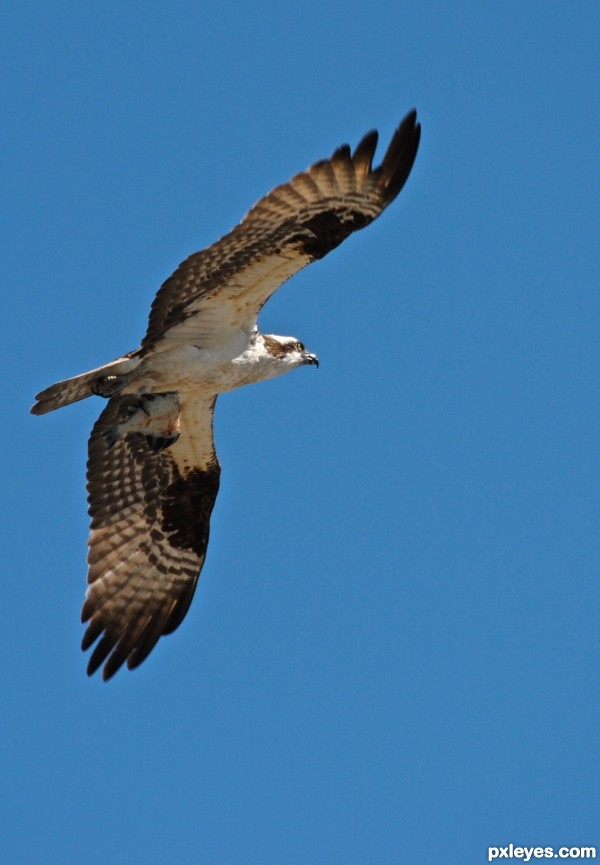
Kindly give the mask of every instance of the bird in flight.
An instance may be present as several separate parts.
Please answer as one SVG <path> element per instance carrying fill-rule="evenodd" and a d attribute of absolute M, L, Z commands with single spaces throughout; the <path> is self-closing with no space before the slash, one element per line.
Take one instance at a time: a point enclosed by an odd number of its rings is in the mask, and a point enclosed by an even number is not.
<path fill-rule="evenodd" d="M 260 333 L 256 322 L 262 306 L 287 279 L 343 242 L 350 234 L 374 221 L 401 191 L 412 169 L 420 139 L 420 128 L 413 109 L 396 130 L 379 167 L 371 167 L 379 135 L 374 130 L 365 135 L 353 152 L 347 144 L 260 199 L 235 228 L 209 247 L 188 257 L 160 288 L 151 307 L 146 335 L 137 349 L 101 367 L 57 383 L 38 393 L 30 412 L 38 416 L 95 394 L 108 400 L 89 437 L 87 480 L 90 521 L 88 585 L 81 618 L 87 625 L 81 649 L 93 648 L 86 671 L 90 675 L 103 665 L 103 679 L 109 680 L 125 663 L 132 670 L 145 660 L 161 636 L 174 632 L 187 613 L 207 553 L 210 517 L 219 488 L 220 470 L 213 437 L 213 415 L 218 394 L 249 384 L 276 377 L 303 365 L 318 365 L 318 358 L 295 337 Z"/>

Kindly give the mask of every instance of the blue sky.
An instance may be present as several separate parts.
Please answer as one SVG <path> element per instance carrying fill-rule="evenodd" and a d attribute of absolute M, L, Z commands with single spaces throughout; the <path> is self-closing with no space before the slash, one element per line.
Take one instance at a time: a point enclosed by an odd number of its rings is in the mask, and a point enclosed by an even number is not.
<path fill-rule="evenodd" d="M 220 4 L 153 1 L 103 4 L 8 2 L 0 15 L 4 135 L 2 232 L 4 284 L 3 635 L 3 858 L 14 863 L 193 865 L 362 865 L 405 862 L 463 865 L 484 862 L 488 845 L 599 845 L 599 530 L 599 233 L 600 73 L 597 53 L 600 7 L 592 3 L 391 3 Z M 225 396 L 217 406 L 216 435 L 223 472 L 206 566 L 189 616 L 136 673 L 121 672 L 109 685 L 86 677 L 79 614 L 84 591 L 87 524 L 84 479 L 87 434 L 101 406 L 96 399 L 39 419 L 26 413 L 40 387 L 111 359 L 139 344 L 154 291 L 182 259 L 228 230 L 261 194 L 312 162 L 377 126 L 384 146 L 401 117 L 414 105 L 424 126 L 420 153 L 406 189 L 379 221 L 290 282 L 262 311 L 262 330 L 295 334 L 320 356 L 322 365 Z"/>

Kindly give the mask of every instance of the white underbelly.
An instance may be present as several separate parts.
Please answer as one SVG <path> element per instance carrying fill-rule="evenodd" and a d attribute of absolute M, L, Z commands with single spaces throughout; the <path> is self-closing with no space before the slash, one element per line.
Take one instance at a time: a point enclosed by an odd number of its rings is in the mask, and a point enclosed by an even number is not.
<path fill-rule="evenodd" d="M 175 391 L 180 393 L 191 392 L 200 395 L 213 396 L 273 376 L 274 372 L 272 366 L 246 352 L 233 358 L 223 354 L 190 346 L 181 346 L 152 354 L 143 360 L 137 372 L 122 392 L 127 393 L 160 392 Z"/>

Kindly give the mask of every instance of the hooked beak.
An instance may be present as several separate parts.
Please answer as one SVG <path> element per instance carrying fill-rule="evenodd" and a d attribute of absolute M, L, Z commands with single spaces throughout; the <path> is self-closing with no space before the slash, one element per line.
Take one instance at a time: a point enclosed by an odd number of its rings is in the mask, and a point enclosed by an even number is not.
<path fill-rule="evenodd" d="M 319 365 L 319 361 L 318 356 L 314 354 L 307 351 L 303 353 L 303 363 L 309 365 L 315 365 L 318 369 Z"/>

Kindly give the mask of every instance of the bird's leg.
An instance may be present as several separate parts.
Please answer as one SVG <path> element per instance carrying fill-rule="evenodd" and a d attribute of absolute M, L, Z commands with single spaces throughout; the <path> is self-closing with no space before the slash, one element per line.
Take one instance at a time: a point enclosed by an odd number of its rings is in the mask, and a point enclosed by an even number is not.
<path fill-rule="evenodd" d="M 97 380 L 91 388 L 93 394 L 107 399 L 119 392 L 123 386 L 127 383 L 129 376 L 106 375 L 97 379 Z"/>
<path fill-rule="evenodd" d="M 176 443 L 180 436 L 180 432 L 176 432 L 169 436 L 157 436 L 140 433 L 136 434 L 145 439 L 151 451 L 158 453 Z"/>

